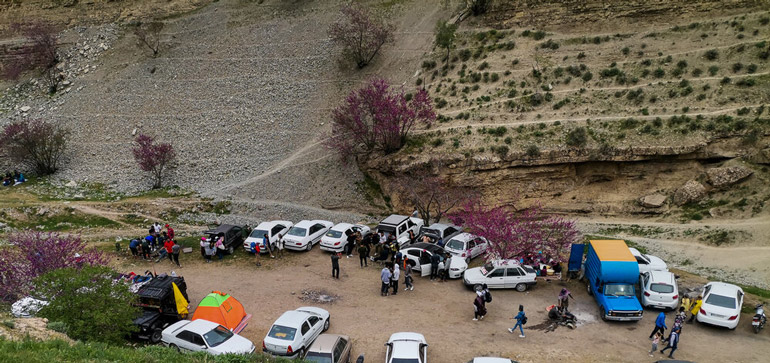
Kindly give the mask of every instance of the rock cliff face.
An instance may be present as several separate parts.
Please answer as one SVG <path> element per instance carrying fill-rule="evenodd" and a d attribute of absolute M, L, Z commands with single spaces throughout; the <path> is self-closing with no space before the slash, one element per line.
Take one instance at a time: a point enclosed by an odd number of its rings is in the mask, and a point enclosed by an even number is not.
<path fill-rule="evenodd" d="M 488 15 L 488 20 L 493 23 L 506 26 L 539 26 L 545 22 L 551 26 L 575 24 L 588 25 L 595 23 L 605 23 L 615 21 L 644 21 L 647 17 L 666 18 L 680 18 L 718 11 L 724 14 L 733 11 L 767 6 L 767 2 L 762 0 L 697 0 L 693 1 L 677 0 L 637 0 L 615 1 L 558 0 L 504 0 L 496 3 Z"/>
<path fill-rule="evenodd" d="M 390 182 L 397 176 L 424 173 L 440 176 L 451 184 L 473 188 L 480 192 L 486 203 L 493 205 L 529 204 L 537 200 L 544 204 L 546 208 L 557 212 L 572 213 L 624 214 L 633 213 L 664 213 L 666 208 L 649 207 L 639 202 L 640 198 L 655 193 L 671 196 L 689 180 L 705 178 L 706 170 L 723 161 L 748 155 L 763 147 L 742 148 L 738 138 L 726 138 L 690 145 L 603 150 L 591 149 L 562 149 L 545 151 L 534 159 L 524 154 L 509 154 L 504 157 L 490 156 L 465 157 L 459 154 L 431 155 L 404 155 L 400 153 L 370 159 L 361 167 L 381 185 L 384 192 L 390 195 L 396 208 L 405 210 L 410 207 L 399 201 Z M 770 140 L 764 139 L 761 145 L 767 145 Z"/>

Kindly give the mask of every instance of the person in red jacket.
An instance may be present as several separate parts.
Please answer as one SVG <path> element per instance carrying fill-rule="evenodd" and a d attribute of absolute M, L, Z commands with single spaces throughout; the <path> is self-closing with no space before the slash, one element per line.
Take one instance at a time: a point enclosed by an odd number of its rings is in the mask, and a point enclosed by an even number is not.
<path fill-rule="evenodd" d="M 164 243 L 164 249 L 166 250 L 168 258 L 172 263 L 173 264 L 174 262 L 172 258 L 173 246 L 175 245 L 174 241 L 170 238 L 167 238 L 165 242 Z"/>
<path fill-rule="evenodd" d="M 174 240 L 175 236 L 175 234 L 174 229 L 169 226 L 169 224 L 165 224 L 165 227 L 167 231 L 167 235 L 169 239 Z"/>

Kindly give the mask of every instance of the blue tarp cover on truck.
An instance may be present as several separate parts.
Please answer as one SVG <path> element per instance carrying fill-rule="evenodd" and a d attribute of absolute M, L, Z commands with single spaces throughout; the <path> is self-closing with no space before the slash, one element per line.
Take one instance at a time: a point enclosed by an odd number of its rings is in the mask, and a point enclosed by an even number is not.
<path fill-rule="evenodd" d="M 578 271 L 581 269 L 583 253 L 584 253 L 585 245 L 583 244 L 572 244 L 571 248 L 571 252 L 568 264 L 568 271 Z"/>

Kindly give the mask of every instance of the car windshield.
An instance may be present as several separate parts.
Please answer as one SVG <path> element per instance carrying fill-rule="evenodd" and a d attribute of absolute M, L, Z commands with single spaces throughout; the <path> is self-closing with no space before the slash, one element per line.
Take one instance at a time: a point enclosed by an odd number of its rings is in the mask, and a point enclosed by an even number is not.
<path fill-rule="evenodd" d="M 296 329 L 278 325 L 274 325 L 268 334 L 268 336 L 273 338 L 292 341 L 295 339 Z"/>
<path fill-rule="evenodd" d="M 522 268 L 528 273 L 536 273 L 536 272 L 532 267 L 525 265 L 521 265 Z"/>
<path fill-rule="evenodd" d="M 328 363 L 332 363 L 332 356 L 330 353 L 308 352 L 304 360 L 308 362 Z"/>
<path fill-rule="evenodd" d="M 604 296 L 634 296 L 633 287 L 627 284 L 611 284 L 605 286 L 604 291 Z"/>
<path fill-rule="evenodd" d="M 725 308 L 734 309 L 736 308 L 736 299 L 733 297 L 724 296 L 722 295 L 712 294 L 707 297 L 705 304 L 713 305 Z"/>
<path fill-rule="evenodd" d="M 483 275 L 487 276 L 486 275 L 495 268 L 494 267 L 492 264 L 493 263 L 487 263 L 483 266 L 482 266 L 480 271 Z"/>
<path fill-rule="evenodd" d="M 435 229 L 434 229 L 427 228 L 423 230 L 423 233 L 426 234 L 434 235 L 439 236 L 441 235 L 439 230 Z"/>
<path fill-rule="evenodd" d="M 234 335 L 233 333 L 226 328 L 220 325 L 214 329 L 209 332 L 204 334 L 204 338 L 210 347 L 215 347 L 221 344 L 227 340 Z"/>
<path fill-rule="evenodd" d="M 414 358 L 394 358 L 389 362 L 394 363 L 420 363 L 418 359 Z"/>
<path fill-rule="evenodd" d="M 288 231 L 288 235 L 294 236 L 298 236 L 302 237 L 306 236 L 306 231 L 308 231 L 304 228 L 298 227 L 293 227 Z"/>
<path fill-rule="evenodd" d="M 674 286 L 666 284 L 656 283 L 654 283 L 650 285 L 650 290 L 654 292 L 661 293 L 673 293 L 674 289 Z"/>
<path fill-rule="evenodd" d="M 265 234 L 269 235 L 268 231 L 262 230 L 253 230 L 249 237 L 254 238 L 263 238 Z"/>
<path fill-rule="evenodd" d="M 456 239 L 451 239 L 446 245 L 447 248 L 450 249 L 456 250 L 460 250 L 464 249 L 464 242 L 461 241 Z"/>
<path fill-rule="evenodd" d="M 326 234 L 327 237 L 336 238 L 338 238 L 342 236 L 343 232 L 334 230 L 329 230 Z"/>

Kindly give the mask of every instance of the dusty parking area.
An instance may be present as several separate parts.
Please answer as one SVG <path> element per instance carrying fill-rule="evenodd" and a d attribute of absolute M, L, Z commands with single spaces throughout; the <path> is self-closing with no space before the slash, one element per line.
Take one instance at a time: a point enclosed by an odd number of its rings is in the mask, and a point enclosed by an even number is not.
<path fill-rule="evenodd" d="M 261 257 L 262 267 L 254 267 L 253 258 L 240 251 L 222 261 L 205 264 L 197 251 L 181 256 L 182 268 L 175 271 L 186 278 L 192 308 L 211 290 L 227 291 L 241 301 L 253 318 L 242 334 L 259 346 L 271 324 L 284 311 L 306 305 L 317 305 L 331 312 L 330 332 L 351 336 L 355 356 L 365 352 L 367 362 L 384 361 L 385 350 L 384 345 L 391 333 L 402 331 L 414 331 L 424 334 L 429 344 L 428 357 L 431 362 L 464 363 L 476 356 L 502 356 L 525 362 L 563 361 L 578 362 L 637 362 L 654 361 L 647 354 L 650 348 L 648 338 L 658 311 L 648 311 L 640 323 L 607 323 L 600 321 L 594 299 L 586 294 L 584 286 L 576 281 L 541 283 L 524 293 L 508 290 L 493 290 L 493 302 L 487 305 L 489 313 L 483 321 L 472 322 L 474 293 L 457 280 L 441 283 L 417 277 L 414 291 L 399 291 L 397 296 L 380 297 L 379 267 L 360 268 L 358 258 L 341 258 L 341 279 L 332 279 L 329 255 L 316 247 L 310 252 L 287 252 L 282 260 Z M 700 362 L 765 362 L 770 353 L 770 328 L 754 335 L 750 325 L 751 316 L 743 314 L 738 328 L 734 331 L 695 324 L 685 324 L 676 358 Z M 549 333 L 545 308 L 555 302 L 559 291 L 563 286 L 569 287 L 576 299 L 570 306 L 579 319 L 579 326 L 574 331 L 562 326 Z M 154 267 L 159 273 L 172 271 L 169 262 L 153 263 L 121 259 L 118 263 L 125 270 L 139 273 Z M 514 324 L 512 317 L 519 304 L 523 304 L 530 320 L 525 328 L 526 339 L 522 339 L 506 330 Z M 301 300 L 304 291 L 322 291 L 340 297 L 334 303 L 310 304 Z M 673 316 L 669 312 L 668 325 L 673 324 Z M 656 352 L 655 360 L 664 357 Z"/>

